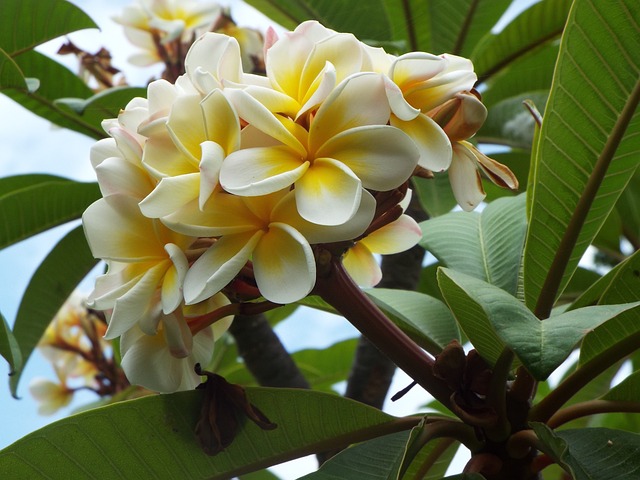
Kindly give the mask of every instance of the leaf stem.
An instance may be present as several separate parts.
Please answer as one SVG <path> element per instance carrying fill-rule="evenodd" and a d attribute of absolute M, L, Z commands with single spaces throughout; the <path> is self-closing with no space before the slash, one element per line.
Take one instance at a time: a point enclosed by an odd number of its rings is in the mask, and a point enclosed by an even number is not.
<path fill-rule="evenodd" d="M 450 398 L 451 392 L 446 383 L 433 374 L 434 360 L 384 315 L 380 309 L 366 296 L 345 270 L 340 258 L 332 255 L 325 266 L 326 270 L 318 278 L 315 289 L 315 293 L 332 306 L 354 325 L 358 330 L 419 384 L 446 407 L 450 409 L 451 402 Z"/>
<path fill-rule="evenodd" d="M 598 375 L 617 362 L 637 350 L 640 343 L 640 330 L 610 347 L 597 356 L 586 362 L 571 374 L 562 382 L 548 395 L 530 410 L 529 420 L 534 421 L 547 422 L 559 409 L 563 405 L 581 389 Z"/>
<path fill-rule="evenodd" d="M 587 182 L 561 240 L 542 287 L 535 309 L 536 316 L 541 319 L 548 318 L 554 303 L 568 264 L 580 234 L 603 180 L 628 127 L 640 102 L 640 79 L 633 89 L 611 132 Z"/>
<path fill-rule="evenodd" d="M 603 413 L 625 412 L 632 413 L 640 413 L 640 402 L 618 401 L 603 400 L 597 399 L 583 402 L 577 403 L 566 408 L 560 410 L 551 417 L 547 423 L 550 428 L 556 428 L 575 419 L 591 415 Z"/>

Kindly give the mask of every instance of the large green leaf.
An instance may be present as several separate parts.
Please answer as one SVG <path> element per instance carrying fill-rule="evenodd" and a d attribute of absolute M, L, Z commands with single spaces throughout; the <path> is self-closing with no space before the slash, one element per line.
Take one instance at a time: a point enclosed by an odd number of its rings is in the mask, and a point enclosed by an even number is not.
<path fill-rule="evenodd" d="M 571 429 L 554 432 L 544 425 L 537 423 L 532 426 L 540 440 L 547 448 L 549 453 L 577 480 L 616 480 L 637 478 L 640 473 L 640 435 L 622 431 L 602 428 Z"/>
<path fill-rule="evenodd" d="M 20 369 L 22 365 L 22 354 L 19 345 L 4 316 L 0 312 L 0 355 L 8 362 L 10 369 L 9 375 L 14 375 L 16 371 Z"/>
<path fill-rule="evenodd" d="M 14 326 L 14 335 L 21 349 L 25 364 L 47 327 L 64 302 L 74 290 L 77 285 L 97 263 L 90 251 L 83 233 L 82 227 L 77 227 L 65 236 L 53 249 L 40 265 L 31 279 L 20 304 Z M 13 396 L 17 396 L 17 388 L 22 370 L 10 378 L 10 384 Z"/>
<path fill-rule="evenodd" d="M 0 0 L 0 7 L 2 14 L 0 18 L 0 47 L 12 56 L 18 55 L 47 41 L 78 30 L 89 28 L 98 28 L 96 24 L 79 8 L 68 1 L 60 0 Z"/>
<path fill-rule="evenodd" d="M 640 371 L 634 372 L 614 387 L 602 397 L 602 399 L 611 401 L 638 402 L 640 398 Z"/>
<path fill-rule="evenodd" d="M 459 55 L 468 56 L 481 39 L 489 32 L 502 16 L 505 10 L 510 4 L 512 0 L 431 0 L 428 4 L 430 16 L 429 28 L 431 32 L 431 38 L 430 51 L 435 54 L 452 53 Z M 416 24 L 414 28 L 421 28 L 421 24 Z"/>
<path fill-rule="evenodd" d="M 437 299 L 418 292 L 392 289 L 373 288 L 366 291 L 367 295 L 383 310 L 387 313 L 398 326 L 419 345 L 434 355 L 440 353 L 442 349 L 454 339 L 460 341 L 460 333 L 454 318 L 444 303 Z"/>
<path fill-rule="evenodd" d="M 468 329 L 475 330 L 473 315 L 479 306 L 497 337 L 516 354 L 523 364 L 536 379 L 544 380 L 564 361 L 587 332 L 625 312 L 638 311 L 640 303 L 589 307 L 554 316 L 544 321 L 540 321 L 516 298 L 504 291 L 476 278 L 445 268 L 439 270 L 439 280 L 443 293 L 456 317 L 474 345 L 474 338 L 469 334 Z M 457 305 L 454 301 L 448 301 L 449 290 L 457 290 L 463 292 L 466 298 Z M 474 302 L 475 307 L 469 308 L 469 302 Z M 484 352 L 478 348 L 479 354 Z"/>
<path fill-rule="evenodd" d="M 96 139 L 107 136 L 100 125 L 86 120 L 80 115 L 66 106 L 57 103 L 59 98 L 86 98 L 93 95 L 93 91 L 74 73 L 67 68 L 48 57 L 36 51 L 29 51 L 15 58 L 16 62 L 25 76 L 39 78 L 38 88 L 34 91 L 24 87 L 3 90 L 4 94 L 25 108 L 59 126 L 73 130 Z"/>
<path fill-rule="evenodd" d="M 517 288 L 519 266 L 526 228 L 525 199 L 523 195 L 513 198 L 503 198 L 493 201 L 481 212 L 453 212 L 421 223 L 423 238 L 419 244 L 429 251 L 445 266 L 486 281 L 514 294 Z"/>
<path fill-rule="evenodd" d="M 573 309 L 582 307 L 593 304 L 610 304 L 632 302 L 640 299 L 640 251 L 639 250 L 619 264 L 596 282 L 575 301 L 569 308 Z"/>
<path fill-rule="evenodd" d="M 97 183 L 82 183 L 50 175 L 21 175 L 13 177 L 9 177 L 0 181 L 0 223 L 4 226 L 0 233 L 0 249 L 56 226 L 78 218 L 89 205 L 101 196 Z"/>
<path fill-rule="evenodd" d="M 470 57 L 474 64 L 475 69 L 481 81 L 491 76 L 514 60 L 560 36 L 564 27 L 572 0 L 543 0 L 527 9 L 512 21 L 498 34 L 490 33 L 475 45 Z"/>
<path fill-rule="evenodd" d="M 15 88 L 27 90 L 27 84 L 23 74 L 19 67 L 11 57 L 4 51 L 0 47 L 0 91 L 3 91 L 9 88 Z"/>
<path fill-rule="evenodd" d="M 352 33 L 361 40 L 370 40 L 387 41 L 391 39 L 390 25 L 386 14 L 383 0 L 370 0 L 366 2 L 354 2 L 350 0 L 247 0 L 248 3 L 284 27 L 292 30 L 300 23 L 306 20 L 315 19 L 327 27 L 340 32 Z"/>
<path fill-rule="evenodd" d="M 427 212 L 430 217 L 436 217 L 450 212 L 457 204 L 451 188 L 447 172 L 437 173 L 433 179 L 415 178 L 412 179 L 413 190 L 417 195 L 423 209 Z"/>
<path fill-rule="evenodd" d="M 640 153 L 640 116 L 636 110 L 640 97 L 640 37 L 637 32 L 640 21 L 640 3 L 634 0 L 575 0 L 563 37 L 553 85 L 541 131 L 529 194 L 530 225 L 524 259 L 524 291 L 527 305 L 537 310 L 539 315 L 546 316 L 551 306 L 574 272 L 579 260 L 610 212 L 637 167 Z"/>
<path fill-rule="evenodd" d="M 51 479 L 86 478 L 119 478 L 123 479 L 160 478 L 225 479 L 308 454 L 342 446 L 362 440 L 411 428 L 411 422 L 394 418 L 376 409 L 338 396 L 296 389 L 247 388 L 249 399 L 273 422 L 279 424 L 275 430 L 264 431 L 249 421 L 243 422 L 241 431 L 230 446 L 216 456 L 206 456 L 197 444 L 194 431 L 203 397 L 202 390 L 154 396 L 118 403 L 88 411 L 56 422 L 23 438 L 0 452 L 0 464 L 15 478 L 33 478 L 45 476 Z"/>

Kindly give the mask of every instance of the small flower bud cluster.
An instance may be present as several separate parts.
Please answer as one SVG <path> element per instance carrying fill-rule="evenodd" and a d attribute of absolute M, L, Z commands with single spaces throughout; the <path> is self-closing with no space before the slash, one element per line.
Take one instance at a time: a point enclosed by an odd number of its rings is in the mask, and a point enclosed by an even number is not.
<path fill-rule="evenodd" d="M 102 124 L 110 137 L 95 144 L 90 156 L 104 197 L 89 207 L 82 218 L 92 254 L 106 261 L 109 271 L 98 279 L 91 300 L 93 308 L 111 311 L 107 339 L 121 336 L 122 364 L 130 380 L 156 390 L 167 391 L 191 387 L 198 381 L 192 369 L 195 363 L 207 364 L 213 342 L 230 323 L 229 315 L 263 298 L 272 305 L 296 302 L 312 292 L 317 278 L 316 251 L 329 243 L 342 253 L 352 246 L 344 263 L 360 284 L 371 286 L 381 279 L 372 253 L 395 253 L 414 246 L 422 235 L 416 222 L 402 213 L 408 201 L 407 182 L 416 170 L 441 171 L 470 159 L 472 149 L 465 139 L 480 127 L 487 112 L 471 90 L 476 79 L 468 59 L 416 52 L 396 57 L 358 41 L 353 35 L 334 32 L 311 20 L 280 38 L 270 29 L 265 43 L 266 77 L 244 72 L 238 41 L 223 34 L 207 33 L 195 41 L 185 57 L 185 73 L 173 83 L 159 79 L 148 86 L 148 99 L 135 98 L 118 117 Z M 460 169 L 471 189 L 476 188 L 476 163 Z"/>

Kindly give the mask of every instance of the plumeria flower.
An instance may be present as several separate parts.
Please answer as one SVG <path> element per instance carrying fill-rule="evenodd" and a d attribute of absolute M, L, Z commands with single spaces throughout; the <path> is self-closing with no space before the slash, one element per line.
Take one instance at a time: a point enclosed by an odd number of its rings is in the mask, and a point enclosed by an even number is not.
<path fill-rule="evenodd" d="M 228 328 L 234 317 L 225 317 L 208 327 L 193 333 L 182 309 L 178 309 L 172 313 L 161 317 L 155 334 L 150 336 L 135 326 L 122 335 L 120 344 L 122 356 L 121 366 L 130 382 L 161 393 L 194 389 L 202 380 L 194 371 L 195 364 L 200 363 L 206 365 L 211 359 L 215 342 Z M 207 308 L 212 309 L 228 304 L 228 299 L 221 294 L 217 294 L 207 302 Z"/>
<path fill-rule="evenodd" d="M 151 194 L 139 204 L 143 214 L 152 218 L 158 218 L 168 215 L 193 201 L 200 209 L 218 185 L 219 172 L 225 157 L 240 147 L 240 121 L 234 108 L 225 97 L 221 90 L 215 89 L 203 99 L 198 95 L 181 95 L 176 98 L 166 122 L 167 133 L 176 148 L 172 148 L 165 139 L 165 148 L 149 148 L 146 152 L 143 162 L 146 167 L 162 178 Z M 158 140 L 153 146 L 162 144 Z"/>
<path fill-rule="evenodd" d="M 38 413 L 41 415 L 51 415 L 68 405 L 72 400 L 75 390 L 67 386 L 65 372 L 54 367 L 58 379 L 58 383 L 44 378 L 35 378 L 30 382 L 29 389 L 31 394 L 39 404 Z"/>
<path fill-rule="evenodd" d="M 316 267 L 311 244 L 348 240 L 361 234 L 370 223 L 375 207 L 375 200 L 365 191 L 359 210 L 348 223 L 335 227 L 318 226 L 305 220 L 297 212 L 295 192 L 283 190 L 261 197 L 242 197 L 221 193 L 212 196 L 202 212 L 197 212 L 190 219 L 188 215 L 179 217 L 181 224 L 170 224 L 171 228 L 193 235 L 219 237 L 194 263 L 188 271 L 184 285 L 184 294 L 187 304 L 193 304 L 204 300 L 221 290 L 232 281 L 245 265 L 251 259 L 256 283 L 262 295 L 272 302 L 285 304 L 299 300 L 307 295 L 315 285 Z"/>
<path fill-rule="evenodd" d="M 395 220 L 368 234 L 357 242 L 348 250 L 343 258 L 343 265 L 356 283 L 363 287 L 373 287 L 379 283 L 382 278 L 382 272 L 375 255 L 384 255 L 402 252 L 416 245 L 422 237 L 422 231 L 414 219 L 407 215 L 403 214 Z M 411 190 L 409 190 L 400 205 L 405 209 L 408 205 L 411 197 Z"/>
<path fill-rule="evenodd" d="M 138 324 L 142 330 L 150 334 L 155 333 L 160 316 L 175 311 L 182 303 L 182 283 L 189 265 L 184 252 L 194 239 L 176 233 L 166 228 L 157 220 L 146 218 L 140 211 L 135 198 L 122 195 L 113 195 L 95 202 L 83 213 L 83 224 L 88 242 L 94 256 L 106 260 L 108 267 L 108 272 L 97 279 L 95 288 L 89 298 L 89 306 L 101 310 L 113 309 L 105 337 L 111 340 Z"/>
<path fill-rule="evenodd" d="M 198 29 L 210 27 L 216 20 L 220 14 L 220 6 L 214 2 L 200 2 L 192 0 L 140 0 L 135 4 L 125 7 L 121 15 L 113 17 L 114 21 L 123 25 L 126 37 L 135 45 L 143 48 L 144 52 L 135 55 L 130 58 L 131 63 L 141 66 L 147 66 L 162 60 L 157 51 L 155 35 L 164 44 L 181 39 L 188 42 Z"/>
<path fill-rule="evenodd" d="M 486 120 L 487 110 L 475 93 L 469 92 L 460 92 L 447 102 L 438 108 L 433 110 L 431 114 L 439 123 L 443 124 L 443 128 L 453 145 L 453 159 L 448 173 L 453 192 L 457 202 L 464 211 L 471 211 L 486 197 L 479 171 L 483 172 L 492 182 L 501 187 L 515 190 L 519 186 L 517 178 L 507 167 L 492 159 L 481 152 L 472 144 L 466 140 L 474 135 Z"/>
<path fill-rule="evenodd" d="M 236 195 L 249 196 L 266 195 L 294 185 L 297 205 L 301 216 L 311 222 L 323 225 L 339 225 L 349 220 L 359 208 L 363 187 L 380 191 L 391 190 L 407 180 L 416 166 L 418 153 L 413 142 L 400 130 L 387 125 L 390 111 L 385 92 L 385 84 L 382 74 L 362 73 L 348 78 L 335 88 L 318 109 L 308 130 L 287 118 L 272 113 L 263 105 L 242 90 L 231 90 L 228 94 L 240 117 L 272 140 L 267 145 L 241 149 L 230 154 L 223 163 L 220 173 L 220 183 L 225 190 Z"/>

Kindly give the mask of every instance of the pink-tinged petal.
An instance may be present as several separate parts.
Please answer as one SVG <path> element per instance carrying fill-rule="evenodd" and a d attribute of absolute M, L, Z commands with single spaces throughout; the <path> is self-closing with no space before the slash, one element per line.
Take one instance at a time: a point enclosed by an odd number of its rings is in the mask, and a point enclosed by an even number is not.
<path fill-rule="evenodd" d="M 185 254 L 181 248 L 174 244 L 166 244 L 165 248 L 172 262 L 172 266 L 166 272 L 163 280 L 161 292 L 161 300 L 163 309 L 163 313 L 168 314 L 173 312 L 181 305 L 183 298 L 183 285 L 189 266 L 188 261 Z"/>
<path fill-rule="evenodd" d="M 162 279 L 171 263 L 167 261 L 157 265 L 144 274 L 133 287 L 116 301 L 110 321 L 105 336 L 107 340 L 116 338 L 137 324 L 141 326 L 148 326 L 153 331 L 162 312 L 159 295 L 158 295 Z"/>
<path fill-rule="evenodd" d="M 271 217 L 273 221 L 284 223 L 293 227 L 305 237 L 310 244 L 327 243 L 349 240 L 359 237 L 369 226 L 375 213 L 376 201 L 368 191 L 362 189 L 362 195 L 359 207 L 355 214 L 345 223 L 333 226 L 319 225 L 303 219 L 298 212 L 296 203 L 295 190 L 289 192 L 277 205 L 274 209 Z"/>
<path fill-rule="evenodd" d="M 443 71 L 446 65 L 446 61 L 441 57 L 423 52 L 411 52 L 398 57 L 391 66 L 389 74 L 390 78 L 404 91 L 412 86 L 426 81 Z"/>
<path fill-rule="evenodd" d="M 149 194 L 155 186 L 154 183 L 147 173 L 140 166 L 136 166 L 120 157 L 112 157 L 104 160 L 95 167 L 96 174 L 102 195 L 106 197 L 113 195 L 120 194 L 128 195 L 140 200 Z"/>
<path fill-rule="evenodd" d="M 167 121 L 167 129 L 176 146 L 186 155 L 192 158 L 192 162 L 198 163 L 201 151 L 200 144 L 207 139 L 205 128 L 203 113 L 200 103 L 201 99 L 199 95 L 184 95 L 176 98 Z"/>
<path fill-rule="evenodd" d="M 110 138 L 106 138 L 100 140 L 93 144 L 90 150 L 90 160 L 91 164 L 94 168 L 107 158 L 116 157 L 121 157 L 122 154 L 118 148 L 114 139 Z"/>
<path fill-rule="evenodd" d="M 306 155 L 306 149 L 297 137 L 288 130 L 281 120 L 257 100 L 244 90 L 234 89 L 227 89 L 225 93 L 235 108 L 240 118 L 266 134 L 276 139 L 293 150 L 301 156 Z"/>
<path fill-rule="evenodd" d="M 348 167 L 361 180 L 363 187 L 381 191 L 387 191 L 397 187 L 407 180 L 412 174 L 418 162 L 419 153 L 413 141 L 401 130 L 384 124 L 383 126 L 367 126 L 350 129 L 337 135 L 324 144 L 318 152 L 318 156 L 336 159 Z"/>
<path fill-rule="evenodd" d="M 512 190 L 517 190 L 519 187 L 519 182 L 513 173 L 509 168 L 502 164 L 485 155 L 474 146 L 468 142 L 458 142 L 471 151 L 476 158 L 478 166 L 487 177 L 495 184 L 503 188 L 508 188 Z"/>
<path fill-rule="evenodd" d="M 237 113 L 234 108 L 224 95 L 221 90 L 214 90 L 202 100 L 201 106 L 204 118 L 206 133 L 206 139 L 216 143 L 220 145 L 226 154 L 238 149 L 240 146 L 240 124 Z"/>
<path fill-rule="evenodd" d="M 422 232 L 416 221 L 407 215 L 401 215 L 398 219 L 391 223 L 386 225 L 370 234 L 360 241 L 372 252 L 384 255 L 398 253 L 409 249 L 416 245 L 422 237 Z"/>
<path fill-rule="evenodd" d="M 142 162 L 146 170 L 153 176 L 159 179 L 168 176 L 176 176 L 189 173 L 194 173 L 198 171 L 198 161 L 191 155 L 186 155 L 179 149 L 178 149 L 169 135 L 163 132 L 163 134 L 155 136 L 147 140 L 143 153 Z"/>
<path fill-rule="evenodd" d="M 476 166 L 476 158 L 471 151 L 458 142 L 454 146 L 454 158 L 448 171 L 450 182 L 455 199 L 462 209 L 466 211 L 471 211 L 484 199 L 486 195 L 483 188 L 481 178 Z"/>
<path fill-rule="evenodd" d="M 263 296 L 272 302 L 285 304 L 297 301 L 305 297 L 315 285 L 316 273 L 315 259 L 312 251 L 306 239 L 291 226 L 280 223 L 271 223 L 269 227 L 269 231 L 261 238 L 255 249 L 253 256 L 253 265 L 256 282 Z"/>
<path fill-rule="evenodd" d="M 301 178 L 309 168 L 309 163 L 304 161 L 292 150 L 284 146 L 279 147 L 253 148 L 240 150 L 232 153 L 223 162 L 220 173 L 220 183 L 225 190 L 234 194 L 246 196 L 257 196 L 272 193 L 288 187 Z"/>
<path fill-rule="evenodd" d="M 163 218 L 162 222 L 174 231 L 187 235 L 195 236 L 212 237 L 254 231 L 266 226 L 263 220 L 256 217 L 246 205 L 243 197 L 228 194 L 224 192 L 215 192 L 206 203 L 201 211 L 196 200 L 173 214 Z"/>
<path fill-rule="evenodd" d="M 339 225 L 348 221 L 356 212 L 360 203 L 362 192 L 361 181 L 349 168 L 340 162 L 329 158 L 321 158 L 315 160 L 313 164 L 301 178 L 295 184 L 295 195 L 299 213 L 305 220 L 322 225 Z"/>
<path fill-rule="evenodd" d="M 339 84 L 319 108 L 309 130 L 309 149 L 313 152 L 318 151 L 325 142 L 339 133 L 352 128 L 367 125 L 386 125 L 390 115 L 390 110 L 385 91 L 385 83 L 382 75 L 373 73 L 362 73 L 351 76 Z"/>
<path fill-rule="evenodd" d="M 420 110 L 412 106 L 405 100 L 404 95 L 400 88 L 386 76 L 384 77 L 387 98 L 392 112 L 398 119 L 405 121 L 409 121 L 415 118 L 420 112 Z"/>
<path fill-rule="evenodd" d="M 452 146 L 450 141 L 442 128 L 426 115 L 421 114 L 412 120 L 405 123 L 392 116 L 391 119 L 391 125 L 400 129 L 410 137 L 414 142 L 420 154 L 418 164 L 422 167 L 435 172 L 439 172 L 447 169 L 451 163 L 452 155 Z"/>
<path fill-rule="evenodd" d="M 171 107 L 178 94 L 178 90 L 175 85 L 163 79 L 159 79 L 150 83 L 147 88 L 147 92 L 149 116 L 148 122 L 152 122 L 161 118 L 165 118 L 169 115 Z"/>
<path fill-rule="evenodd" d="M 374 256 L 368 248 L 360 242 L 351 247 L 347 252 L 343 259 L 343 264 L 346 270 L 357 284 L 364 287 L 372 287 L 378 284 L 382 278 L 382 272 Z"/>
<path fill-rule="evenodd" d="M 256 245 L 265 232 L 262 230 L 239 234 L 223 236 L 199 258 L 191 267 L 186 276 L 184 286 L 184 294 L 187 305 L 200 302 L 220 291 L 236 276 L 249 259 Z"/>
<path fill-rule="evenodd" d="M 153 220 L 144 217 L 140 211 L 135 198 L 119 195 L 114 195 L 105 199 L 101 199 L 90 205 L 84 213 L 82 218 L 86 236 L 93 255 L 97 258 L 126 261 L 141 261 L 166 258 L 163 246 L 158 240 Z"/>
<path fill-rule="evenodd" d="M 116 142 L 118 149 L 124 158 L 137 166 L 139 164 L 142 156 L 142 147 L 135 136 L 123 128 L 113 128 L 108 132 Z"/>
<path fill-rule="evenodd" d="M 202 151 L 200 165 L 199 205 L 201 209 L 219 184 L 219 173 L 225 156 L 225 152 L 222 147 L 218 144 L 210 141 L 206 141 L 201 144 Z"/>
<path fill-rule="evenodd" d="M 161 218 L 174 212 L 194 199 L 198 198 L 200 185 L 200 174 L 195 173 L 172 177 L 166 177 L 162 179 L 156 187 L 139 205 L 140 211 L 146 216 L 150 218 Z"/>

